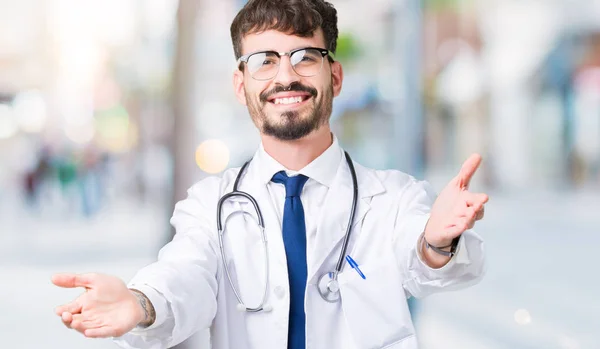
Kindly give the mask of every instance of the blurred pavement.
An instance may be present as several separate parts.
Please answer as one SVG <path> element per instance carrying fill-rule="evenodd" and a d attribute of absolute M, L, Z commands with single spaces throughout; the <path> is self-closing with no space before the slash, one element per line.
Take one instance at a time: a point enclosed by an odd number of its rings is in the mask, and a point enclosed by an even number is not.
<path fill-rule="evenodd" d="M 481 283 L 469 289 L 431 296 L 423 302 L 420 327 L 422 344 L 425 349 L 439 348 L 478 349 L 600 349 L 600 303 L 598 299 L 599 280 L 596 265 L 597 248 L 600 244 L 600 197 L 596 191 L 580 193 L 558 192 L 529 193 L 507 197 L 492 193 L 486 208 L 485 218 L 476 226 L 477 232 L 485 239 L 487 255 L 487 274 Z"/>
<path fill-rule="evenodd" d="M 37 216 L 23 210 L 21 205 L 12 200 L 10 206 L 5 199 L 0 215 L 0 279 L 2 283 L 0 290 L 0 312 L 5 315 L 0 317 L 1 348 L 27 349 L 42 348 L 48 349 L 69 348 L 104 349 L 117 347 L 108 340 L 92 340 L 64 327 L 59 317 L 54 314 L 54 308 L 75 298 L 81 293 L 83 289 L 60 289 L 50 282 L 51 275 L 58 272 L 98 272 L 116 275 L 127 281 L 133 276 L 136 270 L 153 261 L 167 230 L 166 210 L 158 206 L 141 205 L 133 201 L 113 201 L 107 209 L 90 219 L 69 217 L 63 211 L 43 212 Z"/>

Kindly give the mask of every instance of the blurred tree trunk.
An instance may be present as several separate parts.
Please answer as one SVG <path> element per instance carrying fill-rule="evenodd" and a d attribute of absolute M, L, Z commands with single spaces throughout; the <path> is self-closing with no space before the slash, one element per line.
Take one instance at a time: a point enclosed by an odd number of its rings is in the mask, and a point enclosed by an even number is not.
<path fill-rule="evenodd" d="M 171 211 L 177 202 L 185 198 L 187 190 L 195 180 L 197 169 L 195 163 L 195 125 L 194 98 L 197 87 L 195 79 L 197 66 L 196 65 L 197 19 L 202 0 L 179 0 L 177 15 L 177 28 L 176 51 L 174 62 L 172 103 L 174 118 L 174 124 L 171 145 L 173 157 L 173 182 Z M 184 349 L 199 348 L 196 337 L 175 346 L 176 349 Z M 175 231 L 171 230 L 168 240 L 172 238 Z"/>
<path fill-rule="evenodd" d="M 187 190 L 195 180 L 196 170 L 194 149 L 195 137 L 195 128 L 194 97 L 198 88 L 195 80 L 196 72 L 196 43 L 197 37 L 196 26 L 201 0 L 180 0 L 177 15 L 177 28 L 176 51 L 174 62 L 173 83 L 173 95 L 172 99 L 174 116 L 174 125 L 171 144 L 174 163 L 172 201 L 169 209 L 173 209 L 175 203 L 185 198 Z"/>
<path fill-rule="evenodd" d="M 422 20 L 422 2 L 418 0 L 402 0 L 394 3 L 394 37 L 393 47 L 399 62 L 396 73 L 397 88 L 400 92 L 395 100 L 395 104 L 393 148 L 396 152 L 394 162 L 395 168 L 418 177 L 422 178 L 424 174 L 424 142 L 423 133 L 424 123 L 422 105 L 421 65 L 422 57 L 422 40 L 421 36 Z"/>

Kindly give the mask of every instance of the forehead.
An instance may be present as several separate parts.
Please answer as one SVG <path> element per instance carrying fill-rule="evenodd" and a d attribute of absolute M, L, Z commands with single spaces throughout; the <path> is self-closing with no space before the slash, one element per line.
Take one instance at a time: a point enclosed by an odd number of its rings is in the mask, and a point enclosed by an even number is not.
<path fill-rule="evenodd" d="M 242 40 L 242 55 L 252 52 L 264 50 L 274 50 L 280 52 L 287 52 L 294 49 L 304 47 L 315 47 L 326 48 L 322 29 L 317 29 L 312 37 L 301 37 L 284 33 L 274 30 L 268 30 L 263 32 L 247 34 Z"/>

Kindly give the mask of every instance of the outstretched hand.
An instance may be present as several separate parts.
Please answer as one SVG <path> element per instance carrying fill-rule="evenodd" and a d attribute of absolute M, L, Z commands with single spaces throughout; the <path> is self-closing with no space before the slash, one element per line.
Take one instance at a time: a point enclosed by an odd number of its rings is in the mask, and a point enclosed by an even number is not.
<path fill-rule="evenodd" d="M 479 154 L 472 154 L 464 163 L 458 175 L 452 179 L 440 193 L 437 198 L 432 207 L 430 217 L 425 230 L 425 238 L 429 244 L 439 247 L 447 246 L 451 244 L 452 240 L 462 234 L 465 230 L 473 228 L 475 222 L 483 218 L 484 214 L 484 205 L 488 200 L 488 195 L 481 193 L 473 193 L 468 190 L 471 179 L 481 163 L 482 159 Z"/>
<path fill-rule="evenodd" d="M 123 281 L 114 276 L 98 274 L 57 274 L 52 277 L 52 282 L 59 287 L 68 288 L 74 288 L 81 287 L 85 289 L 85 293 L 81 294 L 78 298 L 69 303 L 56 308 L 56 314 L 61 317 L 63 322 L 67 327 L 78 331 L 88 337 L 96 338 L 105 337 L 119 337 L 136 327 L 144 318 L 144 311 L 137 298 L 127 287 Z"/>

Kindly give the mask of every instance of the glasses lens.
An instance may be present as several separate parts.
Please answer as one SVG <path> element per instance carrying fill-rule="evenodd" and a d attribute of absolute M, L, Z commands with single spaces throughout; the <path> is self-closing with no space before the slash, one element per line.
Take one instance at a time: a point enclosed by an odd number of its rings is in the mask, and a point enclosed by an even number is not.
<path fill-rule="evenodd" d="M 317 75 L 320 71 L 322 66 L 323 61 L 323 57 L 320 51 L 315 49 L 303 49 L 293 53 L 290 58 L 291 63 L 293 67 L 297 74 L 305 77 L 309 77 Z"/>
<path fill-rule="evenodd" d="M 260 80 L 267 80 L 272 78 L 276 75 L 278 71 L 279 61 L 279 57 L 275 54 L 271 52 L 260 52 L 254 54 L 249 57 L 247 63 L 247 67 L 251 76 L 255 79 Z"/>

